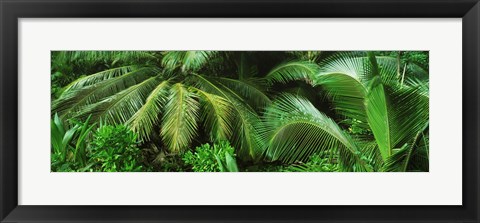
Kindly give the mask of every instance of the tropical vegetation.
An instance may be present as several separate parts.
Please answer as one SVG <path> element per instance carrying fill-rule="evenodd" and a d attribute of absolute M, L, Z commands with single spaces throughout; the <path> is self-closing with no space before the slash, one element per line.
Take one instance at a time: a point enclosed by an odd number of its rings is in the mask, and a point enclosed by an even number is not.
<path fill-rule="evenodd" d="M 71 171 L 130 172 L 136 171 L 257 172 L 393 172 L 429 171 L 429 53 L 422 51 L 52 51 L 51 56 L 51 165 L 52 171 L 67 172 Z"/>

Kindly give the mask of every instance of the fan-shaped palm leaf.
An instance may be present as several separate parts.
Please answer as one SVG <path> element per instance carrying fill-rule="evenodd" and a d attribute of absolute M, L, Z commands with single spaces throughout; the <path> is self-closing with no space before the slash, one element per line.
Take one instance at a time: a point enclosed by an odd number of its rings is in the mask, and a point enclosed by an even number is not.
<path fill-rule="evenodd" d="M 363 127 L 367 128 L 367 122 L 366 111 L 364 102 L 367 92 L 367 80 L 372 76 L 371 72 L 372 68 L 367 59 L 364 55 L 359 55 L 348 53 L 338 53 L 328 58 L 320 64 L 320 72 L 312 77 L 314 86 L 321 86 L 326 92 L 333 104 L 336 111 L 343 116 L 361 121 Z"/>
<path fill-rule="evenodd" d="M 369 168 L 360 156 L 360 152 L 355 144 L 348 135 L 343 132 L 335 122 L 317 110 L 308 100 L 288 94 L 281 96 L 276 100 L 267 109 L 264 116 L 264 128 L 262 134 L 265 143 L 267 156 L 273 160 L 280 160 L 286 163 L 292 163 L 296 161 L 305 161 L 314 153 L 324 150 L 337 149 L 343 152 L 346 156 L 340 157 L 343 159 L 342 163 L 345 169 L 358 163 L 358 170 L 362 169 Z"/>
<path fill-rule="evenodd" d="M 363 123 L 367 123 L 365 108 L 364 102 L 366 94 L 366 89 L 364 85 L 360 80 L 353 77 L 347 74 L 341 73 L 320 73 L 315 79 L 314 86 L 320 86 L 326 91 L 328 96 L 333 103 L 335 110 L 340 114 L 353 119 L 359 120 Z"/>
<path fill-rule="evenodd" d="M 336 73 L 340 73 L 348 75 L 361 82 L 363 82 L 371 78 L 372 67 L 367 58 L 365 54 L 352 53 L 346 52 L 341 52 L 329 57 L 320 63 L 320 74 Z"/>

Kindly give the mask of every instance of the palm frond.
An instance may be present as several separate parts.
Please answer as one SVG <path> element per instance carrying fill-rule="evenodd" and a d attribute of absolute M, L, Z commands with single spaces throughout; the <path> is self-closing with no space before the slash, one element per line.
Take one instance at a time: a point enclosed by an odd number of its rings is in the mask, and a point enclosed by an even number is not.
<path fill-rule="evenodd" d="M 396 84 L 400 83 L 400 78 L 397 71 L 397 59 L 393 57 L 383 56 L 376 56 L 373 52 L 369 52 L 365 55 L 356 53 L 347 52 L 345 53 L 340 53 L 328 58 L 320 64 L 321 68 L 319 77 L 333 73 L 340 73 L 348 75 L 364 85 L 375 76 L 380 76 L 383 84 L 391 83 Z"/>
<path fill-rule="evenodd" d="M 419 94 L 420 94 L 425 97 L 429 97 L 429 81 L 419 80 L 421 79 L 415 78 L 410 78 L 405 81 L 405 86 L 403 87 L 407 87 L 411 89 L 417 89 Z"/>
<path fill-rule="evenodd" d="M 373 140 L 366 140 L 356 136 L 354 139 L 360 150 L 362 155 L 362 159 L 372 167 L 374 171 L 376 171 L 380 170 L 384 163 L 383 159 L 378 148 L 378 144 Z"/>
<path fill-rule="evenodd" d="M 419 66 L 413 63 L 399 64 L 398 58 L 387 56 L 375 56 L 372 52 L 368 52 L 374 57 L 378 67 L 378 74 L 381 78 L 383 84 L 389 86 L 393 87 L 397 87 L 401 85 L 404 81 L 407 82 L 411 80 L 411 79 L 424 81 L 428 82 L 428 72 Z M 362 59 L 366 61 L 370 58 L 367 56 L 362 56 L 357 59 Z M 373 74 L 366 74 L 367 79 L 371 79 Z M 372 65 L 365 64 L 369 69 L 373 69 Z"/>
<path fill-rule="evenodd" d="M 170 95 L 166 104 L 161 127 L 161 134 L 163 142 L 171 152 L 181 152 L 188 148 L 196 134 L 198 129 L 199 105 L 197 96 L 190 91 L 181 83 L 177 83 L 172 86 L 170 90 Z"/>
<path fill-rule="evenodd" d="M 196 71 L 203 67 L 207 61 L 217 53 L 217 51 L 168 51 L 164 56 L 162 60 L 162 64 L 168 69 L 173 69 L 177 67 L 181 67 L 182 71 Z"/>
<path fill-rule="evenodd" d="M 331 73 L 340 73 L 348 75 L 360 82 L 363 82 L 371 78 L 371 74 L 372 68 L 365 55 L 358 55 L 354 53 L 345 52 L 341 52 L 327 58 L 322 62 L 320 64 L 320 74 L 325 75 Z"/>
<path fill-rule="evenodd" d="M 301 161 L 305 162 L 312 154 L 317 153 L 323 150 L 337 149 L 342 152 L 346 156 L 341 156 L 343 168 L 347 169 L 355 164 L 359 164 L 357 171 L 362 169 L 369 168 L 360 156 L 360 152 L 355 144 L 349 136 L 343 132 L 335 122 L 319 111 L 307 100 L 290 94 L 286 94 L 281 96 L 268 107 L 263 118 L 264 124 L 264 128 L 262 132 L 262 137 L 265 144 L 267 157 L 273 160 L 280 160 L 285 163 L 292 163 L 297 161 Z"/>
<path fill-rule="evenodd" d="M 84 87 L 88 86 L 116 77 L 126 74 L 138 69 L 142 68 L 134 65 L 132 66 L 125 66 L 106 70 L 93 74 L 87 76 L 81 77 L 71 83 L 64 88 L 64 92 L 67 92 L 71 90 L 84 88 Z"/>
<path fill-rule="evenodd" d="M 364 102 L 367 92 L 367 81 L 370 76 L 371 66 L 365 56 L 348 53 L 338 53 L 330 57 L 320 64 L 320 72 L 313 77 L 313 86 L 320 86 L 326 91 L 327 95 L 333 103 L 335 111 L 339 114 L 351 119 L 355 119 L 361 121 L 361 123 L 367 123 L 366 109 Z"/>
<path fill-rule="evenodd" d="M 98 83 L 77 89 L 72 89 L 63 93 L 60 98 L 52 102 L 52 112 L 58 112 L 62 117 L 66 116 L 70 117 L 74 116 L 85 106 L 96 103 L 104 99 L 143 81 L 153 74 L 153 70 L 149 68 L 141 68 L 122 75 L 102 81 Z"/>
<path fill-rule="evenodd" d="M 399 66 L 397 58 L 384 56 L 377 56 L 375 57 L 378 64 L 379 70 L 379 74 L 382 80 L 382 83 L 387 85 L 394 86 L 400 84 L 402 78 L 398 72 L 398 66 Z M 403 73 L 402 71 L 403 67 L 402 66 L 400 72 Z"/>
<path fill-rule="evenodd" d="M 237 148 L 237 155 L 244 160 L 250 160 L 257 161 L 263 156 L 263 151 L 261 145 L 261 140 L 259 134 L 259 130 L 263 124 L 257 113 L 245 106 L 240 102 L 233 98 L 229 98 L 232 102 L 236 110 L 236 118 L 234 123 L 233 128 L 236 132 L 232 136 L 231 140 L 233 145 Z"/>
<path fill-rule="evenodd" d="M 322 73 L 315 78 L 314 86 L 321 86 L 326 92 L 329 99 L 333 102 L 334 108 L 338 113 L 346 117 L 354 119 L 359 120 L 363 123 L 367 123 L 366 113 L 364 101 L 367 93 L 367 91 L 363 83 L 359 80 L 347 74 L 341 73 Z"/>
<path fill-rule="evenodd" d="M 428 172 L 429 170 L 429 144 L 428 129 L 421 134 L 421 137 L 414 150 L 411 155 L 410 160 L 407 167 L 407 171 L 415 171 Z"/>
<path fill-rule="evenodd" d="M 392 155 L 386 159 L 384 165 L 381 170 L 383 172 L 405 172 L 409 161 L 409 159 L 412 149 L 408 144 L 404 144 L 401 148 L 397 149 L 394 149 L 394 151 L 393 155 Z"/>
<path fill-rule="evenodd" d="M 212 78 L 228 88 L 231 89 L 244 98 L 250 106 L 262 108 L 271 103 L 271 101 L 264 91 L 266 88 L 266 84 L 264 79 L 258 78 L 250 78 L 241 80 L 222 77 Z"/>
<path fill-rule="evenodd" d="M 399 147 L 404 144 L 407 143 L 411 144 L 417 133 L 424 129 L 425 125 L 427 125 L 429 121 L 429 97 L 425 95 L 424 89 L 420 88 L 409 88 L 393 89 L 389 88 L 387 91 L 391 98 L 392 103 L 389 105 L 391 117 L 389 121 L 391 123 L 392 147 Z"/>
<path fill-rule="evenodd" d="M 82 119 L 92 114 L 92 121 L 103 120 L 101 121 L 107 124 L 124 124 L 142 107 L 146 99 L 150 93 L 160 81 L 158 77 L 154 76 L 142 82 L 132 86 L 97 103 L 89 105 L 84 107 L 79 114 L 74 117 Z"/>
<path fill-rule="evenodd" d="M 240 131 L 233 135 L 232 141 L 233 145 L 238 149 L 237 154 L 244 159 L 248 160 L 249 159 L 256 161 L 263 155 L 263 150 L 261 150 L 261 140 L 258 134 L 258 129 L 261 128 L 262 124 L 261 120 L 256 112 L 249 104 L 244 101 L 244 98 L 235 91 L 219 82 L 214 82 L 217 89 L 221 89 L 220 92 L 227 99 L 232 103 L 237 112 L 237 118 L 233 128 Z"/>
<path fill-rule="evenodd" d="M 232 125 L 234 117 L 233 116 L 233 107 L 231 103 L 226 99 L 217 95 L 208 93 L 199 89 L 194 88 L 196 92 L 200 97 L 203 109 L 202 118 L 207 128 L 209 129 L 210 137 L 213 142 L 220 140 L 224 140 L 230 138 L 233 132 L 233 128 Z"/>
<path fill-rule="evenodd" d="M 166 103 L 170 85 L 168 81 L 163 81 L 156 86 L 154 90 L 152 90 L 143 106 L 127 121 L 127 125 L 135 132 L 138 134 L 140 139 L 146 141 L 150 140 L 152 134 L 155 126 L 159 124 L 160 120 L 159 116 L 165 103 Z"/>
<path fill-rule="evenodd" d="M 319 68 L 317 64 L 309 61 L 290 61 L 279 65 L 275 67 L 267 74 L 264 76 L 270 85 L 276 83 L 287 83 L 291 81 L 300 80 L 306 81 L 307 83 L 311 83 L 312 75 L 318 74 Z"/>
<path fill-rule="evenodd" d="M 386 160 L 382 171 L 389 172 L 404 172 L 408 171 L 409 167 L 414 168 L 409 170 L 423 171 L 428 171 L 428 143 L 422 143 L 424 139 L 424 133 L 428 128 L 429 126 L 428 121 L 419 132 L 417 132 L 413 140 L 409 144 L 405 143 L 401 148 Z M 427 149 L 427 154 L 425 154 L 425 149 Z M 419 161 L 414 159 L 424 159 Z M 411 162 L 415 160 L 417 162 Z M 418 167 L 419 169 L 413 169 Z"/>
<path fill-rule="evenodd" d="M 210 79 L 205 76 L 194 74 L 196 78 L 196 86 L 205 91 L 222 97 L 232 104 L 235 118 L 233 128 L 236 132 L 231 136 L 232 145 L 236 148 L 238 156 L 243 159 L 246 160 L 250 159 L 257 160 L 261 157 L 262 153 L 260 140 L 258 134 L 258 128 L 262 124 L 260 119 L 254 110 L 247 104 L 243 101 L 242 97 L 227 87 L 224 86 L 220 83 Z"/>

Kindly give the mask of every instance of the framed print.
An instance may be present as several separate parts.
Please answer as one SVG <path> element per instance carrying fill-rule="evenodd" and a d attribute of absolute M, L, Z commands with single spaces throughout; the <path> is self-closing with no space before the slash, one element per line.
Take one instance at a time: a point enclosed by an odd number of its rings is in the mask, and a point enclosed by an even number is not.
<path fill-rule="evenodd" d="M 479 222 L 479 193 L 478 113 L 479 5 L 477 1 L 306 1 L 148 1 L 20 1 L 1 1 L 1 84 L 0 143 L 1 155 L 0 218 L 2 222 L 100 222 L 104 221 L 127 222 L 279 222 L 366 222 Z"/>

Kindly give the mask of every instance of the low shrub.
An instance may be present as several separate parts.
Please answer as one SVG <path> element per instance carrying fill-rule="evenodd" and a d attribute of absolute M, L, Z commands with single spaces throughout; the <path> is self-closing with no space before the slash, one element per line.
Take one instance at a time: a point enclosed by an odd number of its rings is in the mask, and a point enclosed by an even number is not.
<path fill-rule="evenodd" d="M 141 151 L 138 147 L 137 135 L 124 125 L 118 125 L 114 126 L 108 125 L 104 125 L 97 129 L 94 136 L 89 153 L 91 162 L 96 163 L 92 167 L 92 171 L 113 172 L 125 172 L 144 171 L 144 167 L 142 165 L 143 158 Z"/>
<path fill-rule="evenodd" d="M 190 165 L 192 170 L 195 172 L 238 172 L 238 167 L 235 159 L 234 148 L 230 146 L 229 141 L 221 141 L 223 142 L 216 143 L 212 146 L 209 144 L 204 144 L 196 148 L 195 152 L 190 151 L 186 152 L 183 156 L 183 160 L 185 164 Z"/>

